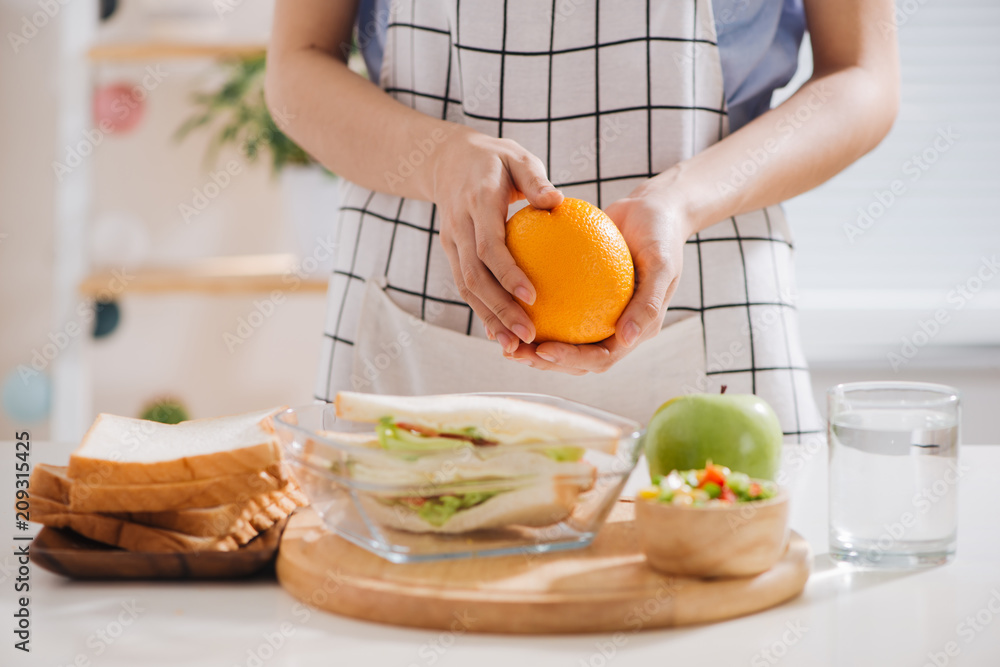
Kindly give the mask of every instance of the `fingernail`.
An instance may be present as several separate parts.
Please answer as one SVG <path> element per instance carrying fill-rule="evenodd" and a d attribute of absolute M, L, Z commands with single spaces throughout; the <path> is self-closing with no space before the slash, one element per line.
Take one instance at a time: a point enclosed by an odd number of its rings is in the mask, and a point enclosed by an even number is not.
<path fill-rule="evenodd" d="M 513 332 L 524 342 L 530 342 L 531 338 L 530 330 L 525 326 L 520 324 L 516 324 L 511 327 Z"/>
<path fill-rule="evenodd" d="M 517 347 L 516 341 L 508 334 L 504 332 L 498 332 L 496 335 L 496 339 L 504 350 L 510 352 Z"/>
<path fill-rule="evenodd" d="M 630 321 L 623 328 L 623 338 L 626 346 L 631 347 L 635 342 L 640 332 L 638 325 L 634 322 Z"/>
<path fill-rule="evenodd" d="M 553 185 L 549 184 L 548 184 L 541 186 L 540 192 L 544 194 L 545 193 L 552 192 L 556 191 L 556 189 Z"/>
<path fill-rule="evenodd" d="M 555 363 L 557 358 L 550 354 L 542 352 L 536 352 L 537 356 L 550 363 Z"/>
<path fill-rule="evenodd" d="M 530 305 L 533 304 L 535 299 L 530 290 L 523 286 L 519 286 L 515 288 L 514 293 L 515 296 L 522 301 Z"/>
<path fill-rule="evenodd" d="M 532 367 L 533 363 L 530 359 L 526 358 L 516 358 L 515 356 L 514 360 L 518 362 L 527 366 Z"/>

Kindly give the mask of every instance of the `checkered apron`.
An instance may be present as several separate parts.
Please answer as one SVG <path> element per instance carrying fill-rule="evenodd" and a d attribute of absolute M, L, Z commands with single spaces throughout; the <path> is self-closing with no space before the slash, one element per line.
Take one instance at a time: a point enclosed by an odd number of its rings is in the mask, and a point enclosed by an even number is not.
<path fill-rule="evenodd" d="M 316 398 L 328 401 L 341 389 L 398 393 L 473 391 L 536 391 L 578 399 L 644 422 L 665 399 L 686 391 L 717 391 L 724 383 L 732 393 L 757 393 L 774 406 L 790 443 L 822 429 L 800 343 L 795 307 L 791 236 L 781 207 L 774 206 L 721 221 L 691 238 L 685 248 L 683 275 L 660 335 L 642 344 L 607 373 L 577 377 L 531 369 L 504 359 L 458 291 L 438 237 L 440 222 L 435 205 L 346 184 L 339 220 L 339 257 L 329 285 L 328 310 Z M 711 0 L 398 0 L 392 4 L 380 83 L 390 96 L 423 113 L 468 126 L 487 135 L 514 139 L 544 162 L 551 180 L 565 194 L 603 206 L 627 195 L 637 184 L 717 142 L 729 132 Z M 391 178 L 405 178 L 423 165 L 436 147 L 430 136 L 416 142 Z"/>

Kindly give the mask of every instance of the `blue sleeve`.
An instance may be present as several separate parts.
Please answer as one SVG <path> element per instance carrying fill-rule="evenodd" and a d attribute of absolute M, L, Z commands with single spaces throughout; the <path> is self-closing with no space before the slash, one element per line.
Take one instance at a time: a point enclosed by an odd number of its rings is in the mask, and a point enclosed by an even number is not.
<path fill-rule="evenodd" d="M 360 0 L 356 26 L 358 46 L 364 59 L 369 78 L 378 85 L 379 82 L 389 15 L 389 0 Z"/>
<path fill-rule="evenodd" d="M 730 121 L 730 128 L 734 131 L 769 109 L 772 92 L 788 83 L 794 75 L 798 65 L 798 53 L 805 30 L 805 15 L 801 0 L 713 0 L 718 44 Z"/>

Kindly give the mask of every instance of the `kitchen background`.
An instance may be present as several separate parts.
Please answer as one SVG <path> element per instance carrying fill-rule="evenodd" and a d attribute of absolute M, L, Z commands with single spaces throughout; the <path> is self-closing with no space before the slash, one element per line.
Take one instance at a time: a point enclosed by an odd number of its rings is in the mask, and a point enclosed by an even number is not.
<path fill-rule="evenodd" d="M 180 125 L 206 107 L 192 98 L 200 91 L 223 91 L 214 104 L 231 103 L 251 137 L 269 137 L 260 106 L 239 87 L 253 82 L 254 56 L 264 51 L 272 3 L 261 0 L 0 0 L 0 189 L 0 377 L 3 387 L 0 434 L 30 428 L 35 438 L 75 438 L 99 410 L 137 416 L 153 399 L 177 397 L 194 417 L 311 401 L 322 324 L 325 248 L 335 220 L 336 182 L 317 168 L 297 166 L 295 151 L 281 152 L 288 165 L 275 174 L 266 151 L 253 163 L 230 144 L 209 158 L 224 121 L 195 129 L 182 142 L 175 136 Z M 996 408 L 1000 399 L 1000 134 L 996 117 L 1000 102 L 1000 4 L 995 0 L 902 0 L 897 7 L 903 71 L 902 107 L 894 130 L 880 147 L 829 183 L 786 204 L 795 236 L 803 335 L 820 403 L 826 387 L 841 381 L 891 378 L 949 383 L 965 392 L 965 442 L 1000 443 Z M 811 66 L 806 44 L 798 77 L 778 96 L 784 97 L 808 76 Z M 97 21 L 98 5 L 108 10 L 119 6 L 107 21 Z M 93 314 L 94 297 L 110 302 Z"/>

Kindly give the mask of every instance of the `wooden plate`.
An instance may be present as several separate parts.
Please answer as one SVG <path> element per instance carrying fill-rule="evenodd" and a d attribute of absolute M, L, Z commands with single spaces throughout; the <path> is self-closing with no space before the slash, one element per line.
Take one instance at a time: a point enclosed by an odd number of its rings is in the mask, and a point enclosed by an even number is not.
<path fill-rule="evenodd" d="M 282 520 L 238 550 L 227 552 L 210 551 L 179 553 L 159 553 L 127 551 L 90 540 L 67 529 L 43 528 L 32 542 L 29 551 L 31 561 L 42 568 L 63 576 L 80 579 L 230 579 L 249 576 L 271 566 L 274 561 L 282 532 L 287 522 Z"/>
<path fill-rule="evenodd" d="M 343 615 L 382 623 L 435 629 L 501 633 L 567 633 L 628 631 L 717 621 L 763 610 L 795 597 L 802 591 L 809 576 L 810 550 L 804 539 L 793 532 L 786 553 L 772 569 L 753 577 L 707 580 L 663 576 L 650 568 L 639 548 L 632 502 L 619 502 L 599 535 L 589 548 L 541 555 L 499 557 L 394 565 L 327 531 L 318 516 L 309 509 L 294 514 L 285 532 L 276 566 L 279 581 L 288 591 L 307 604 Z"/>

